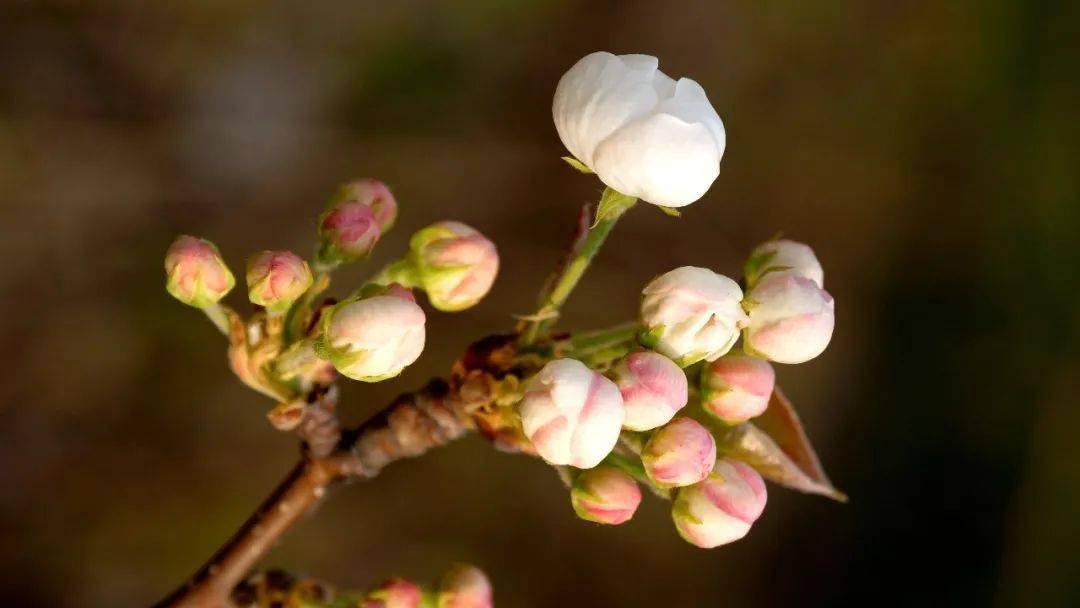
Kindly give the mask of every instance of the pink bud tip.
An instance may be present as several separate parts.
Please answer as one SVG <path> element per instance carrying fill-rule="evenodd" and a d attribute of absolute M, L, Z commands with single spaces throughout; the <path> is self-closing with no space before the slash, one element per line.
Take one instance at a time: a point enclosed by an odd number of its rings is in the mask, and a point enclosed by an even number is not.
<path fill-rule="evenodd" d="M 728 424 L 737 424 L 760 415 L 766 410 L 772 393 L 775 381 L 775 373 L 768 361 L 752 356 L 729 354 L 704 367 L 702 373 L 702 405 L 704 409 Z"/>
<path fill-rule="evenodd" d="M 444 576 L 440 586 L 437 604 L 439 608 L 490 608 L 494 605 L 492 587 L 487 577 L 482 570 L 474 566 L 463 564 L 455 567 Z"/>
<path fill-rule="evenodd" d="M 619 525 L 631 519 L 639 505 L 642 497 L 639 486 L 631 476 L 613 467 L 607 466 L 600 466 L 583 472 L 575 479 L 571 492 L 571 503 L 578 516 L 585 520 L 608 525 Z"/>
<path fill-rule="evenodd" d="M 649 478 L 662 487 L 683 487 L 700 482 L 708 476 L 716 460 L 716 443 L 709 430 L 693 419 L 685 417 L 678 417 L 653 433 L 643 450 L 641 456 L 645 471 Z"/>
<path fill-rule="evenodd" d="M 626 414 L 622 427 L 636 431 L 651 430 L 668 422 L 688 401 L 688 382 L 682 369 L 670 359 L 658 353 L 647 351 L 641 351 L 628 354 L 614 368 L 615 379 L 623 397 Z"/>
<path fill-rule="evenodd" d="M 394 224 L 398 213 L 398 206 L 395 198 L 386 184 L 378 180 L 370 178 L 361 178 L 343 185 L 333 199 L 334 203 L 356 202 L 366 206 L 372 210 L 374 218 L 379 226 L 381 234 L 386 234 Z"/>
<path fill-rule="evenodd" d="M 732 542 L 744 537 L 763 511 L 767 500 L 767 494 L 764 482 L 755 470 L 742 462 L 726 459 L 718 461 L 711 475 L 700 483 L 679 489 L 672 510 L 673 520 L 680 535 L 690 543 L 702 548 L 711 548 Z"/>
<path fill-rule="evenodd" d="M 167 276 L 166 288 L 170 294 L 185 304 L 201 308 L 208 306 L 218 301 L 231 290 L 235 283 L 235 279 L 222 259 L 215 245 L 209 241 L 186 235 L 177 238 L 168 249 L 165 259 L 165 269 Z"/>
<path fill-rule="evenodd" d="M 313 277 L 308 263 L 294 253 L 287 251 L 263 251 L 249 258 L 247 272 L 247 281 L 249 288 L 249 298 L 253 303 L 263 306 L 273 312 L 284 312 L 312 285 Z"/>
<path fill-rule="evenodd" d="M 478 303 L 490 290 L 498 273 L 499 257 L 494 243 L 478 231 L 461 222 L 443 221 L 429 226 L 415 233 L 410 242 L 411 253 L 419 283 L 428 294 L 433 306 L 441 310 L 451 312 L 466 309 Z"/>
<path fill-rule="evenodd" d="M 824 351 L 831 339 L 835 323 L 834 302 L 830 294 L 820 287 L 811 279 L 791 273 L 772 273 L 764 276 L 751 290 L 748 296 L 750 314 L 745 339 L 749 352 L 779 363 L 801 363 L 814 358 Z"/>
<path fill-rule="evenodd" d="M 319 235 L 323 242 L 320 258 L 324 260 L 353 261 L 367 256 L 379 240 L 381 233 L 378 222 L 371 208 L 361 202 L 347 201 L 335 204 L 322 215 L 319 222 Z"/>
<path fill-rule="evenodd" d="M 377 588 L 364 597 L 360 605 L 364 608 L 419 608 L 422 603 L 422 591 L 420 587 L 411 581 L 399 578 L 394 578 L 386 581 Z"/>

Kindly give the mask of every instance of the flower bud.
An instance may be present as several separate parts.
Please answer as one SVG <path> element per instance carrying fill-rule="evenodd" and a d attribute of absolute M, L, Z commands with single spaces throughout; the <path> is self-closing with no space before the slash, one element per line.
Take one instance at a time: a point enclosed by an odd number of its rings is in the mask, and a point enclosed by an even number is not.
<path fill-rule="evenodd" d="M 701 360 L 714 360 L 730 350 L 746 322 L 746 316 L 740 303 L 743 297 L 742 291 L 736 282 L 705 268 L 686 266 L 670 271 L 654 279 L 644 288 L 641 310 L 641 320 L 646 329 L 642 337 L 644 343 L 684 367 Z"/>
<path fill-rule="evenodd" d="M 753 286 L 761 277 L 774 272 L 788 272 L 808 278 L 823 289 L 824 271 L 814 252 L 808 245 L 787 239 L 774 239 L 761 244 L 752 251 L 745 268 L 745 275 L 748 285 Z"/>
<path fill-rule="evenodd" d="M 679 489 L 672 508 L 673 520 L 680 535 L 688 542 L 702 548 L 713 548 L 742 538 L 761 514 L 766 504 L 767 494 L 764 482 L 761 477 L 754 469 L 742 462 L 726 459 L 718 461 L 712 474 L 700 483 Z"/>
<path fill-rule="evenodd" d="M 683 487 L 700 482 L 708 476 L 716 460 L 716 443 L 709 430 L 693 419 L 686 417 L 678 417 L 663 427 L 654 432 L 642 451 L 641 458 L 645 471 L 649 478 L 661 487 Z"/>
<path fill-rule="evenodd" d="M 463 223 L 452 221 L 443 221 L 427 227 L 415 233 L 410 241 L 410 260 L 413 264 L 417 284 L 426 291 L 433 306 L 440 310 L 450 312 L 462 310 L 473 306 L 489 292 L 498 271 L 499 259 L 495 245 L 481 233 Z"/>
<path fill-rule="evenodd" d="M 746 305 L 750 313 L 745 338 L 747 352 L 780 363 L 800 363 L 810 360 L 822 353 L 830 341 L 835 322 L 834 301 L 830 294 L 808 278 L 788 273 L 769 273 L 749 291 Z"/>
<path fill-rule="evenodd" d="M 249 298 L 252 303 L 262 306 L 272 313 L 283 313 L 312 285 L 313 277 L 308 263 L 294 253 L 287 251 L 263 251 L 254 255 L 248 260 L 247 271 L 247 282 L 249 289 Z"/>
<path fill-rule="evenodd" d="M 413 582 L 399 578 L 394 578 L 386 581 L 377 588 L 366 595 L 360 604 L 360 608 L 419 608 L 422 604 L 423 594 L 421 588 Z"/>
<path fill-rule="evenodd" d="M 763 414 L 768 405 L 775 382 L 775 373 L 768 361 L 752 356 L 729 354 L 705 366 L 702 371 L 701 391 L 702 407 L 709 412 L 728 424 L 737 424 Z"/>
<path fill-rule="evenodd" d="M 364 258 L 371 252 L 381 235 L 379 224 L 371 207 L 361 202 L 347 201 L 332 204 L 320 217 L 318 227 L 319 236 L 322 243 L 318 253 L 318 260 L 325 263 L 351 262 Z"/>
<path fill-rule="evenodd" d="M 387 293 L 343 302 L 326 311 L 322 319 L 322 335 L 317 342 L 316 350 L 320 357 L 331 362 L 340 373 L 352 379 L 368 382 L 375 382 L 396 376 L 407 366 L 415 361 L 422 352 L 425 341 L 425 316 L 423 310 L 413 301 L 388 289 Z"/>
<path fill-rule="evenodd" d="M 395 198 L 385 183 L 371 178 L 362 178 L 342 185 L 331 199 L 331 205 L 348 202 L 359 203 L 370 208 L 380 229 L 380 233 L 384 235 L 391 229 L 397 217 L 398 211 L 398 206 Z"/>
<path fill-rule="evenodd" d="M 178 236 L 168 249 L 165 259 L 165 269 L 167 276 L 166 290 L 178 300 L 193 307 L 204 308 L 217 302 L 231 290 L 235 283 L 235 278 L 222 259 L 216 246 L 209 241 L 186 235 Z"/>
<path fill-rule="evenodd" d="M 438 608 L 492 608 L 494 604 L 492 587 L 487 577 L 482 570 L 474 566 L 462 564 L 455 567 L 446 574 L 441 581 L 437 604 Z"/>
<path fill-rule="evenodd" d="M 641 501 L 642 495 L 637 483 L 630 475 L 611 466 L 600 466 L 583 472 L 575 479 L 571 492 L 571 503 L 574 510 L 580 518 L 600 524 L 617 525 L 624 523 L 632 518 Z"/>
<path fill-rule="evenodd" d="M 641 351 L 629 354 L 617 363 L 613 371 L 616 383 L 622 394 L 625 409 L 624 428 L 636 431 L 650 430 L 669 422 L 676 412 L 686 405 L 688 398 L 688 382 L 681 368 L 667 357 L 651 351 Z"/>
<path fill-rule="evenodd" d="M 593 468 L 615 447 L 624 417 L 623 401 L 617 385 L 575 359 L 558 359 L 547 363 L 529 382 L 520 406 L 520 412 L 523 430 L 541 458 L 553 465 L 570 465 L 580 468 Z"/>

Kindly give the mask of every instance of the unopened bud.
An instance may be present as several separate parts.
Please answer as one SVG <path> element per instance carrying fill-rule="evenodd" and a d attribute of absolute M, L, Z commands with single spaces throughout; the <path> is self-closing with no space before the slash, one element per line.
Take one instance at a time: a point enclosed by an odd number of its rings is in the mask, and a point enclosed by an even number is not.
<path fill-rule="evenodd" d="M 772 393 L 775 381 L 775 373 L 768 361 L 753 356 L 729 354 L 705 366 L 702 371 L 701 394 L 703 408 L 728 424 L 737 424 L 760 415 L 766 410 Z"/>
<path fill-rule="evenodd" d="M 742 462 L 726 459 L 718 461 L 711 475 L 700 483 L 678 490 L 672 509 L 673 520 L 680 535 L 688 542 L 702 548 L 712 548 L 738 540 L 745 536 L 764 509 L 767 497 L 764 481 L 754 469 Z"/>
<path fill-rule="evenodd" d="M 749 322 L 745 337 L 747 351 L 776 362 L 792 364 L 805 362 L 821 354 L 827 346 L 833 333 L 835 318 L 833 297 L 810 279 L 794 274 L 777 273 L 765 275 L 751 290 L 748 295 Z"/>
<path fill-rule="evenodd" d="M 640 319 L 646 330 L 642 337 L 644 343 L 684 367 L 701 360 L 713 360 L 728 352 L 737 340 L 740 329 L 746 324 L 746 316 L 740 304 L 743 297 L 742 291 L 736 282 L 705 268 L 686 266 L 668 272 L 654 279 L 644 288 Z"/>
<path fill-rule="evenodd" d="M 479 302 L 490 290 L 497 274 L 499 266 L 499 258 L 495 245 L 481 233 L 463 223 L 452 221 L 444 221 L 429 226 L 415 233 L 410 241 L 410 259 L 417 284 L 426 291 L 433 306 L 439 310 L 452 312 L 468 308 Z"/>
<path fill-rule="evenodd" d="M 693 419 L 686 417 L 679 417 L 654 432 L 642 451 L 641 458 L 645 471 L 649 478 L 661 487 L 683 487 L 700 482 L 708 476 L 716 460 L 716 443 L 709 430 Z"/>
<path fill-rule="evenodd" d="M 368 382 L 375 382 L 396 376 L 407 366 L 415 361 L 422 352 L 425 341 L 425 316 L 423 311 L 412 299 L 389 292 L 384 294 L 342 302 L 324 313 L 322 320 L 323 332 L 315 347 L 320 357 L 330 361 L 339 372 L 352 379 Z"/>
<path fill-rule="evenodd" d="M 807 244 L 785 239 L 774 239 L 761 244 L 752 251 L 745 268 L 745 275 L 748 285 L 753 286 L 762 277 L 775 272 L 789 272 L 810 279 L 823 289 L 824 271 L 812 249 Z"/>
<path fill-rule="evenodd" d="M 455 567 L 444 575 L 440 585 L 437 603 L 438 608 L 493 608 L 493 592 L 492 587 L 486 575 L 478 567 L 462 564 Z"/>
<path fill-rule="evenodd" d="M 252 303 L 265 307 L 270 313 L 284 313 L 311 285 L 313 281 L 312 273 L 306 261 L 290 251 L 263 251 L 252 256 L 248 262 L 246 278 L 249 290 L 249 298 Z"/>
<path fill-rule="evenodd" d="M 422 604 L 423 594 L 421 588 L 413 582 L 399 578 L 393 578 L 384 582 L 376 589 L 368 593 L 360 603 L 360 608 L 419 608 Z"/>
<path fill-rule="evenodd" d="M 397 218 L 398 206 L 395 198 L 386 184 L 378 180 L 370 178 L 362 178 L 342 185 L 331 199 L 331 204 L 354 202 L 362 204 L 370 208 L 376 221 L 379 226 L 381 234 L 385 235 L 392 227 Z"/>
<path fill-rule="evenodd" d="M 177 238 L 168 249 L 165 259 L 165 269 L 167 276 L 166 290 L 178 300 L 193 307 L 204 308 L 217 302 L 231 290 L 235 283 L 235 278 L 222 259 L 216 246 L 209 241 L 186 235 Z"/>
<path fill-rule="evenodd" d="M 637 483 L 629 474 L 610 466 L 599 466 L 583 472 L 577 476 L 571 489 L 571 503 L 574 510 L 580 518 L 600 524 L 617 525 L 624 523 L 632 518 L 641 501 L 642 495 Z"/>
<path fill-rule="evenodd" d="M 520 408 L 523 431 L 543 459 L 552 465 L 570 465 L 580 468 L 593 468 L 615 447 L 624 417 L 623 399 L 615 383 L 575 359 L 558 359 L 547 363 L 528 383 Z"/>
<path fill-rule="evenodd" d="M 371 207 L 360 202 L 347 200 L 330 206 L 319 218 L 318 233 L 322 244 L 318 253 L 318 261 L 329 264 L 355 261 L 366 257 L 374 247 L 381 235 L 379 224 Z"/>
<path fill-rule="evenodd" d="M 667 357 L 651 351 L 641 351 L 629 354 L 617 363 L 613 370 L 616 382 L 622 394 L 626 413 L 623 423 L 624 428 L 636 431 L 650 430 L 666 423 L 688 402 L 688 382 L 682 369 Z"/>

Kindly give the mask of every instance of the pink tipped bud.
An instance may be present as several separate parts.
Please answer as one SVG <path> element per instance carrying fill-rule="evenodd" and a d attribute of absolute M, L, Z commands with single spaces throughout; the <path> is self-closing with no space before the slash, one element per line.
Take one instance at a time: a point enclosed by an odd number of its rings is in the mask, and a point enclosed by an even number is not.
<path fill-rule="evenodd" d="M 318 230 L 322 245 L 319 251 L 318 259 L 323 262 L 330 263 L 355 261 L 366 257 L 374 247 L 381 235 L 379 224 L 371 208 L 361 202 L 345 201 L 333 205 L 320 216 Z"/>
<path fill-rule="evenodd" d="M 425 344 L 425 316 L 423 310 L 412 300 L 388 289 L 384 294 L 343 302 L 324 313 L 322 320 L 322 335 L 315 348 L 320 357 L 331 362 L 340 373 L 355 380 L 375 382 L 395 376 L 419 357 Z"/>
<path fill-rule="evenodd" d="M 417 282 L 427 292 L 433 306 L 439 310 L 452 312 L 468 308 L 479 302 L 488 292 L 492 286 L 499 268 L 499 258 L 495 245 L 481 233 L 461 222 L 445 221 L 429 226 L 415 233 L 410 242 L 410 255 Z"/>
<path fill-rule="evenodd" d="M 423 594 L 421 588 L 413 582 L 399 578 L 393 578 L 384 582 L 376 589 L 366 595 L 360 604 L 361 608 L 419 608 L 422 604 Z"/>
<path fill-rule="evenodd" d="M 395 198 L 385 183 L 371 178 L 361 178 L 343 185 L 331 199 L 332 204 L 351 202 L 359 203 L 370 208 L 382 234 L 386 234 L 392 227 L 397 218 L 398 206 Z"/>
<path fill-rule="evenodd" d="M 713 360 L 728 352 L 737 340 L 740 330 L 745 324 L 746 316 L 740 304 L 743 297 L 742 290 L 735 281 L 704 268 L 685 266 L 668 272 L 654 279 L 644 288 L 641 309 L 641 320 L 646 329 L 642 337 L 644 343 L 684 367 L 702 360 Z"/>
<path fill-rule="evenodd" d="M 667 357 L 650 351 L 642 351 L 628 354 L 614 368 L 615 379 L 623 397 L 626 414 L 623 423 L 623 427 L 635 431 L 651 430 L 668 422 L 688 401 L 688 382 L 682 369 Z"/>
<path fill-rule="evenodd" d="M 437 604 L 438 608 L 492 608 L 494 604 L 492 587 L 487 577 L 482 570 L 474 566 L 463 564 L 457 566 L 447 573 L 441 581 Z"/>
<path fill-rule="evenodd" d="M 778 239 L 765 242 L 754 249 L 746 265 L 745 274 L 748 285 L 753 286 L 760 279 L 775 272 L 787 272 L 808 278 L 823 289 L 824 271 L 812 249 L 805 244 L 785 239 Z"/>
<path fill-rule="evenodd" d="M 752 289 L 748 295 L 749 321 L 745 337 L 746 344 L 749 352 L 779 363 L 801 363 L 814 358 L 823 352 L 831 339 L 834 327 L 835 318 L 833 297 L 810 279 L 790 273 L 772 273 L 764 276 Z"/>
<path fill-rule="evenodd" d="M 728 424 L 737 424 L 763 414 L 768 405 L 775 381 L 775 373 L 768 361 L 752 356 L 729 354 L 704 367 L 702 373 L 702 405 L 704 409 Z"/>
<path fill-rule="evenodd" d="M 738 540 L 745 536 L 764 509 L 767 497 L 764 481 L 754 469 L 742 462 L 722 458 L 716 465 L 712 474 L 702 482 L 679 490 L 672 508 L 673 520 L 680 535 L 688 542 L 702 548 L 712 548 Z"/>
<path fill-rule="evenodd" d="M 624 416 L 623 401 L 617 385 L 575 359 L 558 359 L 548 363 L 528 383 L 520 407 L 520 412 L 523 431 L 543 460 L 554 465 L 570 465 L 580 468 L 592 468 L 601 462 L 614 447 L 618 439 Z"/>
<path fill-rule="evenodd" d="M 716 460 L 716 443 L 709 430 L 693 419 L 685 417 L 678 417 L 665 426 L 654 432 L 642 451 L 641 458 L 646 473 L 651 480 L 661 487 L 680 487 L 698 483 L 707 477 L 712 469 Z"/>
<path fill-rule="evenodd" d="M 193 307 L 204 308 L 217 302 L 233 288 L 236 280 L 221 257 L 215 245 L 209 241 L 190 236 L 182 235 L 177 238 L 168 249 L 165 259 L 165 271 L 167 275 L 166 289 L 176 299 Z"/>
<path fill-rule="evenodd" d="M 249 298 L 252 303 L 262 306 L 272 313 L 284 313 L 311 285 L 313 281 L 312 273 L 306 261 L 290 251 L 263 251 L 254 255 L 249 259 L 247 269 L 247 283 L 249 287 Z"/>
<path fill-rule="evenodd" d="M 618 525 L 630 520 L 641 502 L 642 495 L 637 483 L 631 476 L 613 467 L 607 466 L 600 466 L 583 472 L 575 479 L 571 492 L 571 504 L 579 517 L 588 521 L 610 525 Z"/>

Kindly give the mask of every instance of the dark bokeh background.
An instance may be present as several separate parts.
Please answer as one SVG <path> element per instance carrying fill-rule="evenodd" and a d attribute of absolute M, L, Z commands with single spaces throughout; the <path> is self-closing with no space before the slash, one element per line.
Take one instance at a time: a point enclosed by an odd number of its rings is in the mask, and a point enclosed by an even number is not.
<path fill-rule="evenodd" d="M 437 219 L 460 218 L 494 237 L 502 252 L 503 274 L 489 299 L 454 317 L 431 313 L 426 355 L 396 381 L 345 388 L 345 416 L 356 421 L 445 368 L 472 338 L 511 326 L 511 313 L 524 313 L 563 244 L 577 206 L 598 194 L 598 183 L 567 168 L 548 112 L 556 80 L 578 57 L 596 49 L 656 54 L 667 73 L 699 79 L 728 126 L 729 146 L 716 185 L 678 221 L 641 208 L 625 220 L 568 307 L 567 326 L 604 326 L 634 315 L 638 289 L 650 276 L 681 264 L 705 265 L 734 276 L 749 247 L 781 230 L 816 247 L 838 305 L 838 329 L 828 352 L 808 365 L 780 368 L 779 379 L 800 408 L 834 481 L 853 497 L 846 507 L 770 486 L 770 506 L 747 540 L 708 553 L 675 536 L 664 504 L 649 499 L 631 524 L 605 530 L 576 520 L 554 473 L 536 460 L 499 454 L 476 438 L 392 468 L 372 483 L 347 487 L 285 539 L 266 562 L 357 588 L 393 573 L 430 581 L 455 560 L 475 562 L 492 574 L 500 606 L 1080 605 L 1080 469 L 1077 338 L 1080 250 L 1077 57 L 1066 49 L 1076 41 L 1077 3 L 1064 1 L 714 2 L 252 2 L 24 1 L 0 3 L 0 261 L 0 603 L 6 606 L 134 606 L 150 604 L 183 578 L 239 524 L 296 458 L 295 442 L 264 423 L 267 400 L 243 388 L 226 369 L 221 338 L 199 314 L 172 301 L 162 289 L 161 255 L 178 231 L 213 238 L 235 269 L 256 248 L 311 249 L 315 214 L 336 184 L 352 176 L 379 176 L 398 194 L 403 216 L 368 266 L 341 273 L 347 286 L 401 251 L 411 231 Z M 241 288 L 228 299 L 246 311 Z"/>

